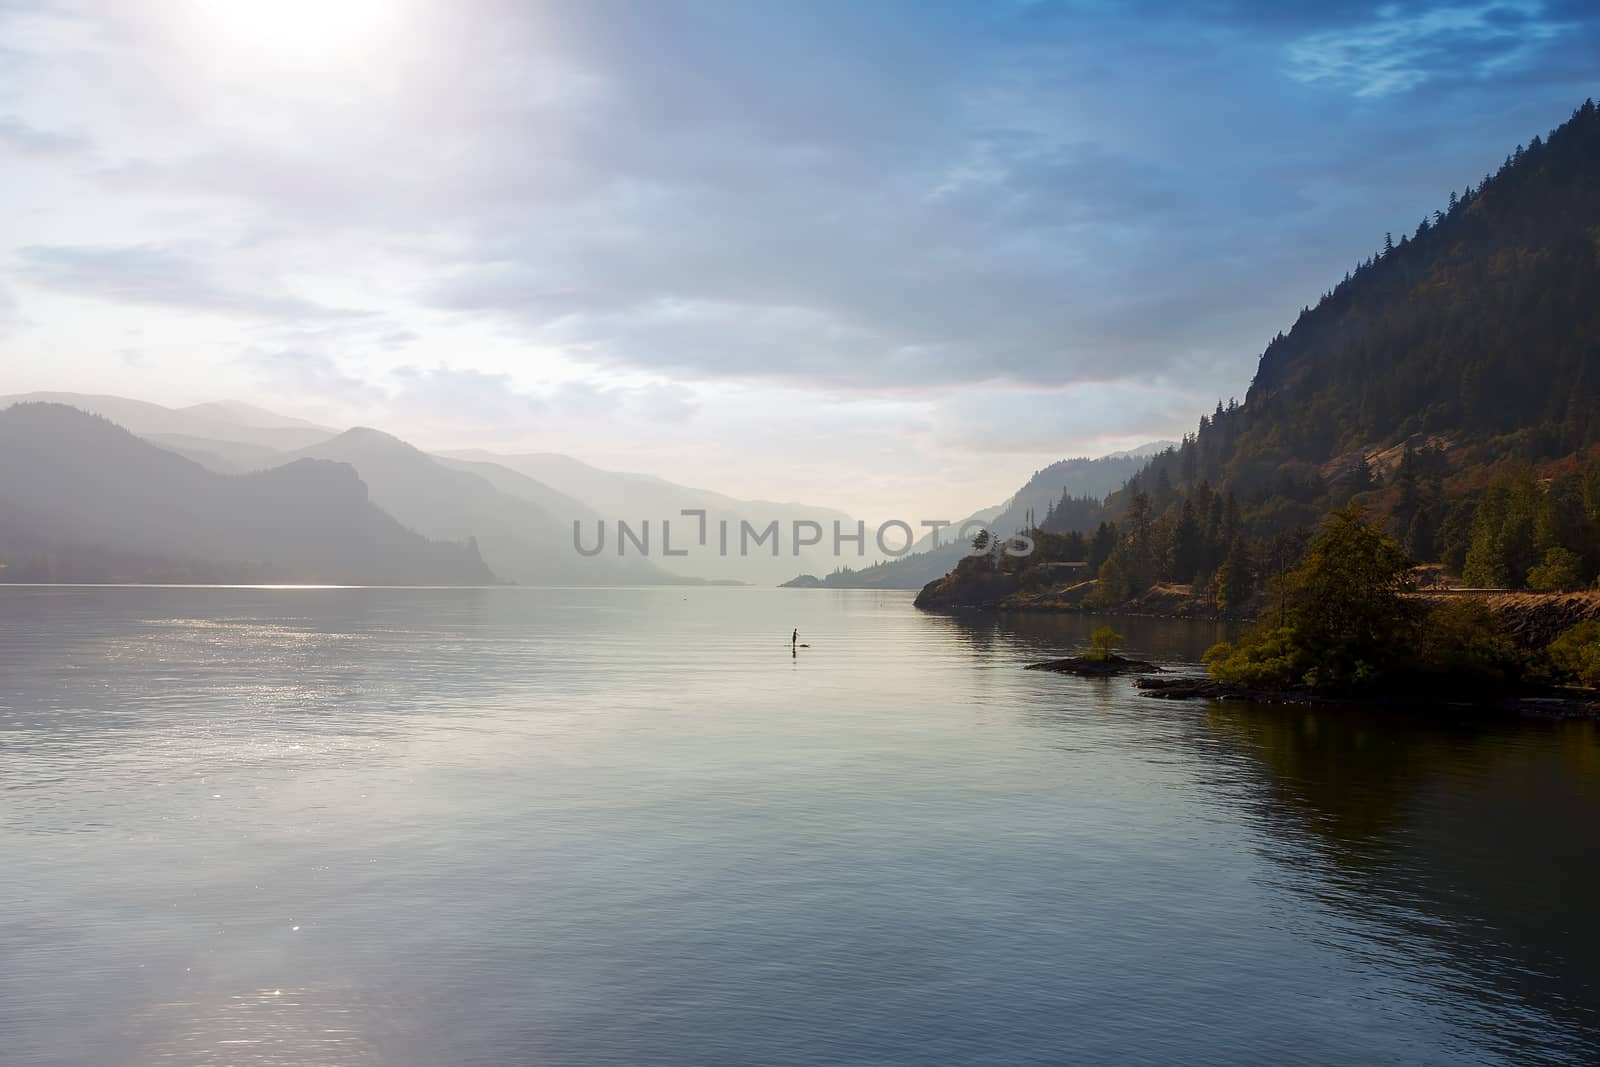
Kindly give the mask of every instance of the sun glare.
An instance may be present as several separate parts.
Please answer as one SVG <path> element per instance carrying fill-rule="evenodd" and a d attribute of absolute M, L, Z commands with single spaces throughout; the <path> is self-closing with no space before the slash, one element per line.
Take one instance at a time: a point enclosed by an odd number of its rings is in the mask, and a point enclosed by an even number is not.
<path fill-rule="evenodd" d="M 356 54 L 385 35 L 399 12 L 403 0 L 195 0 L 208 25 L 207 30 L 234 48 L 265 58 L 294 61 L 325 62 Z"/>

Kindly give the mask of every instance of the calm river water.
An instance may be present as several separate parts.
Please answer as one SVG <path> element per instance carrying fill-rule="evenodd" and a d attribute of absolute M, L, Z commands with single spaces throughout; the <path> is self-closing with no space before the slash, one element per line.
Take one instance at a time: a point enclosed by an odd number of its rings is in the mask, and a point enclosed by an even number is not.
<path fill-rule="evenodd" d="M 1084 680 L 1020 670 L 1030 660 L 1071 652 L 1090 626 L 1081 618 L 954 619 L 920 614 L 902 592 L 753 590 L 313 590 L 0 587 L 0 1062 L 11 1065 L 882 1064 L 1591 1062 L 1600 1043 L 1600 739 L 1595 723 L 1505 722 L 1449 727 L 1402 715 L 1148 701 L 1123 680 Z M 1219 634 L 1211 625 L 1123 620 L 1132 652 L 1188 664 Z M 790 656 L 790 629 L 812 646 Z"/>

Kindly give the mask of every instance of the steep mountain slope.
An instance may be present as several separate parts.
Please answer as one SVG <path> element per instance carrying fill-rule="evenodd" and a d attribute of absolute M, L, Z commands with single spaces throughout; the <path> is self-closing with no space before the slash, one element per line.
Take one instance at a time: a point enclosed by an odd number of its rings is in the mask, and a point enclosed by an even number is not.
<path fill-rule="evenodd" d="M 1308 528 L 1351 500 L 1374 511 L 1415 560 L 1437 563 L 1472 586 L 1563 590 L 1592 585 L 1600 571 L 1600 111 L 1591 100 L 1548 136 L 1517 147 L 1497 173 L 1450 195 L 1439 211 L 1359 265 L 1266 347 L 1244 403 L 1219 404 L 1177 448 L 1158 455 L 1107 503 L 1116 521 L 1094 595 L 1103 604 L 1121 603 L 1163 580 L 1215 593 L 1223 603 L 1241 603 L 1294 562 Z M 1019 585 L 1029 584 L 1028 563 L 1009 565 Z"/>
<path fill-rule="evenodd" d="M 584 517 L 575 504 L 562 504 L 560 496 L 544 487 L 525 487 L 525 496 L 504 492 L 479 472 L 455 468 L 390 435 L 372 429 L 356 428 L 294 454 L 298 457 L 332 460 L 351 465 L 368 485 L 375 503 L 427 536 L 450 539 L 474 538 L 487 564 L 501 577 L 524 584 L 665 584 L 675 580 L 646 559 L 634 554 L 619 558 L 611 541 L 599 556 L 584 557 L 574 549 L 572 519 Z"/>
<path fill-rule="evenodd" d="M 494 578 L 471 546 L 432 542 L 407 529 L 368 500 L 365 486 L 349 466 L 307 459 L 248 476 L 222 476 L 138 438 L 108 420 L 63 405 L 23 403 L 0 410 L 0 558 L 7 580 L 74 580 L 323 582 L 361 584 L 478 584 Z"/>
<path fill-rule="evenodd" d="M 1548 138 L 1517 149 L 1497 174 L 1451 197 L 1446 208 L 1360 266 L 1267 346 L 1243 404 L 1218 409 L 1175 454 L 1154 461 L 1140 482 L 1148 489 L 1164 474 L 1173 486 L 1203 480 L 1230 485 L 1249 511 L 1277 498 L 1293 519 L 1306 519 L 1369 485 L 1357 464 L 1397 467 L 1405 449 L 1381 457 L 1387 446 L 1438 444 L 1456 470 L 1510 460 L 1533 462 L 1567 456 L 1600 440 L 1600 110 L 1588 102 Z"/>
<path fill-rule="evenodd" d="M 1600 202 L 1600 115 L 1590 104 L 1544 141 L 1517 148 L 1500 172 L 1421 224 L 1415 234 L 1358 269 L 1266 349 L 1246 400 L 1245 424 L 1253 431 L 1297 429 L 1285 444 L 1305 455 L 1316 456 L 1413 433 L 1446 432 L 1477 440 L 1517 434 L 1534 455 L 1567 454 L 1600 438 Z"/>

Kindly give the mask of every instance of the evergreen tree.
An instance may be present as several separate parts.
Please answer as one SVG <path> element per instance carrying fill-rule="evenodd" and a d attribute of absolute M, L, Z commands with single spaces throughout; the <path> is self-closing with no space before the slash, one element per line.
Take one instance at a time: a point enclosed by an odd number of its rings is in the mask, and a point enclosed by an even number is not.
<path fill-rule="evenodd" d="M 1203 561 L 1203 546 L 1201 529 L 1191 502 L 1185 498 L 1180 507 L 1179 514 L 1173 529 L 1169 553 L 1169 571 L 1174 581 L 1187 584 L 1193 581 Z"/>
<path fill-rule="evenodd" d="M 1118 540 L 1118 531 L 1115 524 L 1107 522 L 1100 522 L 1090 543 L 1087 560 L 1091 566 L 1097 573 L 1110 555 Z"/>
<path fill-rule="evenodd" d="M 1242 540 L 1236 539 L 1229 548 L 1224 560 L 1217 570 L 1215 580 L 1215 596 L 1219 609 L 1227 613 L 1238 614 L 1247 611 L 1254 594 L 1254 583 L 1250 557 Z"/>
<path fill-rule="evenodd" d="M 1431 561 L 1437 559 L 1436 534 L 1431 515 L 1426 508 L 1419 508 L 1414 512 L 1405 534 L 1404 548 L 1412 558 L 1419 561 Z"/>

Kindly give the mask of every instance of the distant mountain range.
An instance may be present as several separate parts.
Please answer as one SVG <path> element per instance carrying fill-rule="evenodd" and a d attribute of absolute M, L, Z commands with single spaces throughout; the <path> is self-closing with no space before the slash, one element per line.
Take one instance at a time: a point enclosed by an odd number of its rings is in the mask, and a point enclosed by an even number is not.
<path fill-rule="evenodd" d="M 572 521 L 590 519 L 591 512 L 584 505 L 516 472 L 491 463 L 471 464 L 434 457 L 384 432 L 357 427 L 293 454 L 297 456 L 349 464 L 367 485 L 373 502 L 424 536 L 455 541 L 473 537 L 486 561 L 497 576 L 520 584 L 543 585 L 582 584 L 677 584 L 685 579 L 665 572 L 645 558 L 604 553 L 591 558 L 574 551 Z"/>
<path fill-rule="evenodd" d="M 555 453 L 502 456 L 479 451 L 434 456 L 377 429 L 338 430 L 241 404 L 211 403 L 176 409 L 116 396 L 63 393 L 35 393 L 0 398 L 0 414 L 39 405 L 65 406 L 109 420 L 149 444 L 237 487 L 241 475 L 258 475 L 304 461 L 339 464 L 352 474 L 369 502 L 410 531 L 437 542 L 472 544 L 494 579 L 536 585 L 752 583 L 776 584 L 802 566 L 833 556 L 808 551 L 796 558 L 789 543 L 794 520 L 815 521 L 831 536 L 834 521 L 853 530 L 855 522 L 842 512 L 799 504 L 741 500 L 647 475 L 607 471 Z M 221 547 L 181 541 L 189 555 L 147 559 L 143 542 L 123 544 L 106 528 L 89 537 L 63 538 L 55 524 L 30 522 L 36 503 L 24 496 L 10 501 L 10 535 L 0 537 L 0 559 L 11 581 L 23 574 L 66 573 L 43 565 L 47 546 L 57 545 L 73 560 L 97 559 L 95 567 L 74 564 L 72 574 L 148 578 L 149 574 L 257 574 L 267 565 L 245 566 Z M 764 547 L 747 555 L 717 553 L 717 525 L 728 522 L 736 546 L 741 522 L 760 530 L 777 520 L 784 540 L 776 558 Z M 652 555 L 645 559 L 630 542 L 627 555 L 618 555 L 619 520 L 637 534 L 650 526 Z M 585 546 L 592 546 L 600 523 L 606 526 L 606 550 L 590 557 L 574 550 L 574 523 L 580 523 Z M 674 548 L 690 547 L 689 556 L 661 556 L 664 520 L 671 522 Z M 86 431 L 76 447 L 84 453 L 112 445 L 112 439 Z M 706 511 L 707 545 L 698 544 L 699 520 L 680 514 L 686 508 Z M 879 558 L 869 539 L 868 562 Z"/>
<path fill-rule="evenodd" d="M 532 585 L 679 584 L 713 581 L 775 585 L 806 571 L 824 575 L 824 584 L 913 588 L 948 570 L 964 550 L 948 528 L 937 552 L 926 536 L 906 558 L 886 559 L 869 528 L 861 555 L 836 556 L 831 549 L 834 526 L 853 532 L 857 521 L 842 511 L 796 503 L 740 499 L 644 474 L 608 471 L 553 452 L 503 455 L 477 450 L 430 454 L 383 431 L 361 427 L 341 431 L 239 403 L 207 403 L 179 409 L 107 394 L 37 393 L 0 398 L 12 450 L 0 452 L 9 477 L 0 491 L 8 510 L 0 531 L 0 574 L 9 580 L 46 575 L 62 580 L 283 580 L 420 582 L 501 581 Z M 370 543 L 374 530 L 329 526 L 329 558 L 313 559 L 299 539 L 278 552 L 200 516 L 210 501 L 240 514 L 238 494 L 272 484 L 279 515 L 310 519 L 309 510 L 338 499 L 340 509 L 369 511 L 412 539 L 389 545 L 363 569 L 352 546 Z M 1009 533 L 1064 493 L 1100 497 L 1116 489 L 1164 441 L 1113 458 L 1064 460 L 1040 471 L 1009 500 L 970 517 Z M 139 463 L 125 471 L 128 490 L 103 502 L 164 499 L 190 532 L 179 537 L 146 515 L 88 517 L 103 486 L 89 475 L 133 462 L 127 453 L 92 462 L 97 449 L 125 450 L 130 438 Z M 776 556 L 766 545 L 739 553 L 741 527 L 763 530 L 776 521 L 782 542 Z M 649 524 L 652 555 L 617 553 L 619 521 L 638 534 Z M 795 554 L 791 542 L 795 523 L 816 523 L 824 543 Z M 79 462 L 72 467 L 50 466 L 35 459 L 45 437 Z M 574 522 L 591 548 L 601 523 L 607 530 L 605 551 L 587 557 L 574 549 Z M 36 483 L 27 472 L 49 468 L 56 476 L 54 495 L 23 491 Z M 195 491 L 191 502 L 179 508 L 158 481 L 164 476 Z M 671 521 L 673 545 L 689 555 L 663 556 L 663 523 Z M 722 524 L 729 528 L 729 555 L 718 551 Z M 683 511 L 705 511 L 705 544 L 700 544 L 700 519 Z M 307 500 L 288 499 L 303 484 Z M 78 513 L 67 506 L 81 494 Z M 332 491 L 341 483 L 349 499 Z"/>
<path fill-rule="evenodd" d="M 246 475 L 222 475 L 139 438 L 108 420 L 59 403 L 20 403 L 0 410 L 0 563 L 7 581 L 301 582 L 348 584 L 481 584 L 495 579 L 473 544 L 431 541 L 408 529 L 369 501 L 366 486 L 348 465 L 304 458 Z"/>
<path fill-rule="evenodd" d="M 0 407 L 27 401 L 62 404 L 101 416 L 144 438 L 171 437 L 182 440 L 226 442 L 237 445 L 252 445 L 269 453 L 302 448 L 332 436 L 338 431 L 305 421 L 279 415 L 239 403 L 206 403 L 178 409 L 118 396 L 56 392 L 39 392 L 0 397 Z"/>
<path fill-rule="evenodd" d="M 834 568 L 837 558 L 832 551 L 832 535 L 835 521 L 845 532 L 854 532 L 857 521 L 842 511 L 793 503 L 736 499 L 716 492 L 679 485 L 649 474 L 605 471 L 564 455 L 548 453 L 506 455 L 470 450 L 446 454 L 457 461 L 504 467 L 583 504 L 591 530 L 593 517 L 626 521 L 636 529 L 647 518 L 659 538 L 662 520 L 671 520 L 675 546 L 689 546 L 691 554 L 680 559 L 656 561 L 679 574 L 706 579 L 734 578 L 760 585 L 775 585 L 807 568 Z M 762 530 L 775 520 L 779 525 L 781 541 L 777 557 L 766 548 L 738 556 L 740 522 Z M 823 530 L 824 544 L 796 555 L 792 549 L 793 522 L 814 522 Z M 684 509 L 706 510 L 707 545 L 698 544 L 699 520 L 681 515 Z M 720 557 L 718 533 L 722 522 L 728 523 L 732 556 Z M 867 564 L 882 558 L 868 532 L 863 557 L 849 556 Z"/>

